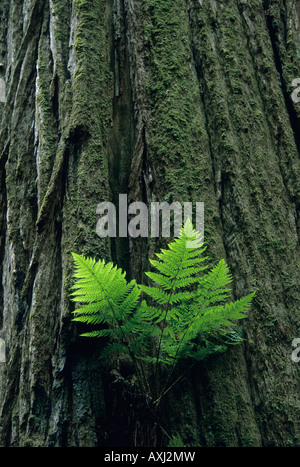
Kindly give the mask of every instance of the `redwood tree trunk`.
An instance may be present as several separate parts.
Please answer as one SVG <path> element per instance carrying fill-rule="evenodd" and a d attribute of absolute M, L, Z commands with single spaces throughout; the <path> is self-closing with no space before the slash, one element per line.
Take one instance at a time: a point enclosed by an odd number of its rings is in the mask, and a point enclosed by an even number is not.
<path fill-rule="evenodd" d="M 146 424 L 142 411 L 131 414 L 129 393 L 113 378 L 115 362 L 98 363 L 97 345 L 80 341 L 78 327 L 71 322 L 72 303 L 68 297 L 72 280 L 71 251 L 100 258 L 111 259 L 127 270 L 129 276 L 141 281 L 149 259 L 160 246 L 153 238 L 101 240 L 96 233 L 96 206 L 103 201 L 117 202 L 119 194 L 128 193 L 128 201 L 205 202 L 205 239 L 212 262 L 224 256 L 234 277 L 233 294 L 236 299 L 256 289 L 255 302 L 243 326 L 245 343 L 194 368 L 169 395 L 165 408 L 165 428 L 171 436 L 178 432 L 187 446 L 300 446 L 299 364 L 291 360 L 293 338 L 299 338 L 299 200 L 300 104 L 291 98 L 293 80 L 300 77 L 300 0 L 5 0 L 0 1 L 0 78 L 6 82 L 6 102 L 0 104 L 2 118 L 0 132 L 0 337 L 5 343 L 6 363 L 0 363 L 0 445 L 5 446 L 105 446 L 155 443 L 154 428 Z"/>

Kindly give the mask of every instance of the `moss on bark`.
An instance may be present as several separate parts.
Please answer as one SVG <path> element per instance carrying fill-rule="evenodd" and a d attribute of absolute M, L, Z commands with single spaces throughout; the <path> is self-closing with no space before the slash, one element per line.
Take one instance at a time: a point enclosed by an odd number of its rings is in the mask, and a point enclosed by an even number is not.
<path fill-rule="evenodd" d="M 0 337 L 7 341 L 8 363 L 0 368 L 0 444 L 7 445 L 95 446 L 119 440 L 118 415 L 126 421 L 128 413 L 121 400 L 122 390 L 112 382 L 108 372 L 115 363 L 109 362 L 100 368 L 95 349 L 80 341 L 70 319 L 71 251 L 106 259 L 113 257 L 140 280 L 149 258 L 163 243 L 154 239 L 125 240 L 112 244 L 96 236 L 96 207 L 101 201 L 116 200 L 119 193 L 127 192 L 129 201 L 205 202 L 205 237 L 211 258 L 225 257 L 235 278 L 233 295 L 237 298 L 256 288 L 255 304 L 244 326 L 245 344 L 192 370 L 165 402 L 166 425 L 171 434 L 179 432 L 187 445 L 218 446 L 300 446 L 298 381 L 300 366 L 291 361 L 291 340 L 299 335 L 299 251 L 299 105 L 291 100 L 291 81 L 300 75 L 299 9 L 294 1 L 244 1 L 122 0 L 24 1 L 24 15 L 20 13 L 20 1 L 1 1 L 0 46 L 1 76 L 6 78 L 7 104 L 1 104 L 0 159 L 1 186 L 0 271 L 2 275 Z M 144 420 L 135 413 L 125 439 L 132 440 Z M 146 427 L 141 443 L 154 439 L 153 431 Z"/>

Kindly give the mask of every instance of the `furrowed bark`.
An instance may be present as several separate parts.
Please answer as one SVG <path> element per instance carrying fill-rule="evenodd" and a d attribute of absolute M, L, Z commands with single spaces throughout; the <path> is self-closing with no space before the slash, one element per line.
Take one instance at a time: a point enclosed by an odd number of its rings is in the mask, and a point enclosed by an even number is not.
<path fill-rule="evenodd" d="M 238 298 L 256 289 L 255 303 L 243 325 L 245 343 L 194 367 L 166 396 L 161 423 L 171 437 L 178 432 L 187 446 L 300 446 L 299 365 L 291 360 L 293 338 L 299 337 L 299 132 L 300 104 L 292 101 L 292 81 L 300 76 L 300 2 L 277 0 L 271 1 L 157 0 L 2 0 L 0 7 L 0 77 L 6 83 L 6 103 L 1 103 L 0 143 L 0 337 L 6 344 L 6 363 L 0 363 L 0 446 L 99 446 L 168 444 L 165 434 L 159 440 L 151 423 L 151 414 L 143 415 L 143 400 L 133 414 L 128 407 L 135 397 L 127 378 L 131 371 L 124 363 L 117 370 L 113 361 L 98 363 L 98 344 L 80 340 L 78 326 L 71 322 L 72 304 L 69 297 L 73 269 L 71 251 L 116 262 L 140 282 L 145 281 L 144 271 L 150 269 L 148 260 L 163 244 L 156 238 L 101 239 L 96 235 L 97 205 L 103 201 L 118 203 L 119 194 L 128 194 L 128 202 L 205 202 L 205 238 L 212 263 L 224 256 L 234 277 L 233 298 Z"/>

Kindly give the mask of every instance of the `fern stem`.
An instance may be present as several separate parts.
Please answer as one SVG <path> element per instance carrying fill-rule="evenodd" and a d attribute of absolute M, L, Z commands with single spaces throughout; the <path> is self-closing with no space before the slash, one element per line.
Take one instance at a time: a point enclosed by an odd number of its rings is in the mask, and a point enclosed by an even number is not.
<path fill-rule="evenodd" d="M 118 341 L 125 345 L 127 348 L 130 356 L 135 368 L 139 383 L 140 388 L 143 395 L 144 397 L 145 395 L 144 387 L 143 383 L 143 379 L 140 374 L 139 370 L 139 366 L 137 362 L 136 358 L 134 354 L 130 348 L 129 342 L 126 336 L 123 331 L 120 320 L 118 318 L 115 311 L 114 307 L 110 301 L 111 297 L 107 297 L 107 301 L 111 310 L 116 323 L 118 326 L 122 335 L 122 341 L 120 338 L 117 332 L 112 328 L 113 331 Z M 102 284 L 98 279 L 96 275 L 93 271 L 94 270 L 90 269 L 91 274 L 93 275 L 100 288 L 106 293 L 106 291 Z"/>
<path fill-rule="evenodd" d="M 167 303 L 165 315 L 162 327 L 162 331 L 160 337 L 157 353 L 155 366 L 154 375 L 153 392 L 155 398 L 157 386 L 157 380 L 159 357 L 161 348 L 162 340 L 166 325 L 167 317 L 169 310 L 170 301 L 175 291 L 175 285 L 178 273 L 179 273 L 185 255 L 183 255 L 172 282 L 171 292 Z"/>
<path fill-rule="evenodd" d="M 205 299 L 204 304 L 203 302 L 202 307 L 199 312 L 189 324 L 187 327 L 180 340 L 177 347 L 176 352 L 173 358 L 173 362 L 165 383 L 161 392 L 159 396 L 156 400 L 155 402 L 158 401 L 160 402 L 161 398 L 165 394 L 165 390 L 172 376 L 176 366 L 178 354 L 183 342 L 186 335 L 188 331 L 203 309 L 204 309 L 206 300 L 208 299 Z M 218 276 L 217 276 L 215 280 L 210 286 L 207 291 L 211 290 L 216 281 Z M 171 388 L 174 385 L 172 384 Z"/>
<path fill-rule="evenodd" d="M 156 404 L 156 408 L 158 408 L 160 402 L 163 396 L 169 392 L 175 384 L 177 384 L 192 367 L 196 365 L 197 361 L 195 361 L 169 386 L 165 391 L 166 384 L 163 390 L 159 396 L 153 403 L 155 406 Z"/>
<path fill-rule="evenodd" d="M 151 397 L 151 391 L 150 386 L 145 370 L 143 363 L 140 363 L 141 373 L 142 371 L 142 377 L 145 382 L 146 386 L 146 388 L 150 397 Z"/>

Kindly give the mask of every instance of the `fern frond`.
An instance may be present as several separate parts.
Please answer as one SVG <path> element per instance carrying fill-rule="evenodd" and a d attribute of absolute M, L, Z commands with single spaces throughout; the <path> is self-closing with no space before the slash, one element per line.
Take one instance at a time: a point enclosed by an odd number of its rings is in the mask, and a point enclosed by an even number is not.
<path fill-rule="evenodd" d="M 172 281 L 169 276 L 165 276 L 165 275 L 152 272 L 146 272 L 145 274 L 153 281 L 160 286 L 165 290 L 168 290 L 172 288 Z"/>
<path fill-rule="evenodd" d="M 73 312 L 75 316 L 74 321 L 78 321 L 90 325 L 98 326 L 106 324 L 109 329 L 99 329 L 82 335 L 88 337 L 109 337 L 114 340 L 113 347 L 109 346 L 102 351 L 102 356 L 104 351 L 106 355 L 121 349 L 128 352 L 130 350 L 129 342 L 140 334 L 145 333 L 146 324 L 144 319 L 139 323 L 136 316 L 141 317 L 139 313 L 133 318 L 139 306 L 141 290 L 137 285 L 135 279 L 128 283 L 125 277 L 125 273 L 111 263 L 104 264 L 104 261 L 96 261 L 90 258 L 86 258 L 77 254 L 73 253 L 74 260 L 76 269 L 74 275 L 77 280 L 73 287 L 72 300 L 81 304 L 81 306 Z M 139 347 L 142 348 L 146 346 L 146 342 L 140 341 Z"/>
<path fill-rule="evenodd" d="M 97 330 L 89 332 L 83 333 L 80 335 L 83 337 L 97 338 L 108 337 L 112 337 L 113 335 L 113 330 L 111 329 L 104 329 L 100 330 Z"/>
<path fill-rule="evenodd" d="M 141 290 L 154 299 L 159 303 L 157 304 L 164 304 L 168 303 L 169 294 L 162 290 L 158 288 L 148 286 L 144 285 L 140 285 Z"/>
<path fill-rule="evenodd" d="M 242 337 L 234 330 L 237 321 L 245 318 L 253 300 L 254 292 L 239 300 L 227 302 L 232 293 L 229 287 L 233 279 L 226 263 L 223 259 L 213 268 L 207 272 L 206 258 L 204 254 L 205 250 L 189 219 L 181 230 L 181 235 L 168 245 L 168 249 L 162 249 L 150 263 L 157 270 L 145 273 L 151 281 L 151 285 L 138 285 L 135 280 L 127 282 L 125 273 L 111 262 L 107 263 L 78 255 L 73 253 L 75 269 L 74 275 L 76 282 L 72 288 L 71 299 L 81 305 L 73 312 L 75 320 L 98 328 L 81 335 L 87 337 L 106 338 L 107 342 L 102 351 L 101 357 L 112 355 L 118 356 L 125 351 L 134 362 L 141 388 L 145 387 L 149 384 L 142 381 L 143 370 L 142 361 L 154 365 L 154 382 L 157 382 L 158 365 L 165 365 L 170 367 L 167 380 L 161 394 L 163 394 L 178 359 L 183 358 L 203 359 L 214 353 L 224 352 L 228 345 L 234 345 L 242 341 Z M 142 292 L 151 299 L 151 306 L 142 296 Z M 156 383 L 154 383 L 154 395 L 156 392 Z M 153 347 L 155 351 L 151 354 Z"/>
<path fill-rule="evenodd" d="M 210 290 L 213 291 L 217 289 L 221 288 L 231 283 L 233 279 L 230 273 L 229 274 L 229 269 L 224 259 L 223 259 L 219 261 L 219 262 L 211 271 L 211 272 L 206 275 L 203 280 L 204 281 L 199 284 L 203 287 L 205 283 L 208 285 Z"/>
<path fill-rule="evenodd" d="M 88 315 L 82 315 L 75 318 L 73 318 L 73 321 L 81 322 L 87 324 L 97 325 L 105 323 L 108 323 L 108 320 L 103 314 L 101 315 L 97 313 L 98 314 Z"/>
<path fill-rule="evenodd" d="M 193 237 L 187 236 L 192 232 L 190 221 L 188 221 L 182 231 L 182 235 L 169 244 L 168 249 L 161 249 L 161 253 L 156 254 L 160 261 L 152 260 L 151 263 L 159 272 L 149 272 L 145 274 L 156 283 L 156 287 L 146 286 L 142 286 L 142 290 L 156 300 L 161 304 L 172 303 L 169 296 L 173 295 L 175 290 L 181 288 L 185 288 L 193 284 L 197 284 L 200 280 L 198 274 L 207 268 L 207 266 L 195 266 L 205 260 L 201 255 L 206 249 L 198 246 L 187 248 L 187 241 L 198 239 L 195 231 Z M 183 295 L 178 295 L 176 300 L 187 298 Z"/>
<path fill-rule="evenodd" d="M 75 309 L 72 313 L 76 315 L 77 314 L 94 314 L 98 312 L 100 308 L 101 310 L 102 308 L 102 313 L 104 312 L 104 308 L 107 304 L 107 301 L 103 299 L 96 302 L 88 303 L 84 305 L 80 308 Z"/>

